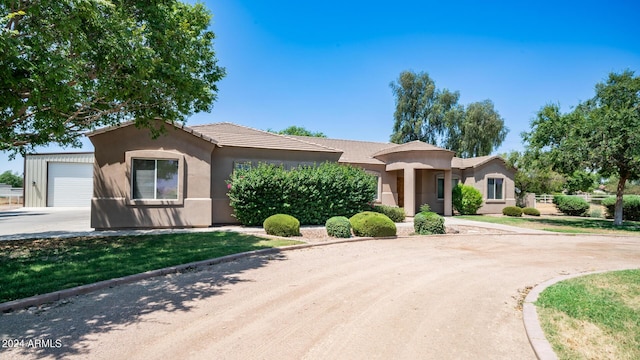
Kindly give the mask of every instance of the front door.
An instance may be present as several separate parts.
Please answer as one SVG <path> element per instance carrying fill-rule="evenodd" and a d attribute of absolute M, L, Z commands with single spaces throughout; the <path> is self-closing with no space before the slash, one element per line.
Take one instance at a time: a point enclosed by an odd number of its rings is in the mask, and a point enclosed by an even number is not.
<path fill-rule="evenodd" d="M 397 176 L 397 183 L 398 203 L 398 207 L 404 207 L 404 177 Z"/>

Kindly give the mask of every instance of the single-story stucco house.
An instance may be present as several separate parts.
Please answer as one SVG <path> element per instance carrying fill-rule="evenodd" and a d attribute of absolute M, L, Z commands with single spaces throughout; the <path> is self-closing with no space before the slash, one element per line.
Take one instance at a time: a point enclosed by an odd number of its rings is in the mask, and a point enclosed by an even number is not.
<path fill-rule="evenodd" d="M 419 141 L 401 144 L 280 135 L 229 123 L 219 123 L 189 127 L 166 124 L 167 133 L 153 140 L 148 129 L 138 128 L 131 123 L 125 123 L 119 126 L 105 128 L 90 133 L 89 137 L 95 148 L 94 179 L 94 194 L 91 205 L 91 226 L 96 229 L 182 227 L 206 227 L 217 224 L 236 223 L 227 195 L 226 181 L 234 169 L 262 162 L 280 164 L 286 167 L 330 161 L 361 167 L 378 178 L 377 203 L 403 207 L 408 216 L 413 216 L 422 204 L 429 204 L 433 210 L 446 216 L 452 215 L 451 189 L 458 182 L 473 185 L 483 194 L 484 203 L 479 213 L 500 213 L 503 207 L 515 205 L 514 170 L 508 168 L 502 158 L 493 156 L 464 159 L 454 157 L 454 152 Z"/>

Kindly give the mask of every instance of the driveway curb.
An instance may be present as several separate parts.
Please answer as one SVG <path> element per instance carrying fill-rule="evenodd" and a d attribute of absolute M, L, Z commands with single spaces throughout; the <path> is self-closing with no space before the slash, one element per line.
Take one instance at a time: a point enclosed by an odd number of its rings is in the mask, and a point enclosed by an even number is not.
<path fill-rule="evenodd" d="M 637 268 L 629 268 L 627 269 L 601 270 L 600 271 L 586 272 L 568 275 L 563 275 L 546 281 L 535 286 L 527 295 L 523 303 L 523 320 L 528 339 L 536 355 L 539 360 L 557 360 L 558 358 L 551 345 L 546 338 L 540 324 L 535 304 L 538 299 L 540 294 L 547 288 L 559 282 L 569 279 L 608 272 L 617 271 L 632 270 Z"/>
<path fill-rule="evenodd" d="M 233 261 L 251 256 L 275 254 L 287 251 L 304 249 L 314 247 L 353 242 L 390 239 L 388 238 L 381 238 L 364 237 L 360 238 L 356 238 L 331 241 L 320 243 L 295 245 L 277 248 L 270 248 L 228 255 L 221 257 L 178 265 L 164 268 L 107 280 L 48 293 L 2 303 L 0 303 L 0 313 L 4 313 L 49 303 L 119 285 L 128 284 L 147 279 L 199 268 Z"/>

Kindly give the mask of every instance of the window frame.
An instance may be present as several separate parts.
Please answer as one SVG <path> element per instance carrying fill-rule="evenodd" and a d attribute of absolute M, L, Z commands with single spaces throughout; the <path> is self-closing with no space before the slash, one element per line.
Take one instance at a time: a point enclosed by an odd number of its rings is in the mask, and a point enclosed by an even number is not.
<path fill-rule="evenodd" d="M 506 202 L 506 184 L 504 176 L 496 175 L 487 175 L 486 180 L 486 192 L 485 197 L 487 202 L 492 202 L 497 203 Z M 496 180 L 500 180 L 500 196 L 498 199 L 496 196 L 497 192 L 496 185 L 497 187 Z M 493 197 L 490 197 L 490 181 L 493 180 Z"/>
<path fill-rule="evenodd" d="M 436 179 L 435 183 L 436 187 L 435 191 L 436 195 L 436 200 L 439 201 L 444 201 L 444 181 L 445 177 L 444 174 L 438 174 L 437 176 L 436 174 Z M 453 175 L 453 173 L 451 179 L 452 185 L 452 189 L 461 181 L 458 175 Z M 443 196 L 441 197 L 440 198 L 439 188 L 440 180 L 442 180 L 442 192 Z"/>
<path fill-rule="evenodd" d="M 154 206 L 171 205 L 184 205 L 184 157 L 182 154 L 168 151 L 156 150 L 138 150 L 126 152 L 126 158 L 125 160 L 128 177 L 128 183 L 127 196 L 129 205 L 150 205 Z M 157 160 L 178 161 L 177 178 L 177 186 L 176 184 L 177 196 L 175 199 L 142 198 L 135 198 L 134 193 L 134 160 L 155 160 L 154 168 L 155 172 L 154 185 L 154 196 L 157 196 Z"/>

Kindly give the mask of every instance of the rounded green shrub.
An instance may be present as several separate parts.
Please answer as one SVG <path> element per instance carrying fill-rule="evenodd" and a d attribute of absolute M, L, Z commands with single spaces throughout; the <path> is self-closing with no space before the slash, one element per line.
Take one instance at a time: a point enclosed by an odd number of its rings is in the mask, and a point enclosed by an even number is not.
<path fill-rule="evenodd" d="M 562 196 L 558 198 L 556 206 L 558 210 L 567 215 L 572 216 L 583 216 L 589 212 L 590 206 L 588 202 L 584 199 L 579 197 L 573 196 Z"/>
<path fill-rule="evenodd" d="M 397 231 L 395 223 L 385 215 L 380 213 L 369 211 L 365 211 L 352 216 L 349 220 L 354 233 L 356 236 L 371 237 L 380 237 L 395 236 Z"/>
<path fill-rule="evenodd" d="M 327 220 L 325 225 L 326 229 L 328 235 L 332 237 L 343 238 L 347 238 L 351 237 L 351 225 L 348 218 L 341 216 L 337 216 L 331 218 Z"/>
<path fill-rule="evenodd" d="M 623 220 L 640 221 L 640 196 L 636 195 L 623 195 Z M 615 213 L 615 207 L 616 197 L 614 196 L 603 199 L 601 203 L 606 209 L 606 218 L 613 218 Z"/>
<path fill-rule="evenodd" d="M 267 218 L 263 223 L 263 227 L 268 235 L 272 235 L 286 237 L 292 236 L 296 236 L 300 235 L 300 222 L 294 217 L 290 215 L 284 214 L 276 214 Z"/>
<path fill-rule="evenodd" d="M 476 214 L 478 210 L 482 205 L 483 201 L 482 199 L 482 195 L 479 190 L 474 187 L 470 185 L 464 185 L 460 183 L 453 188 L 452 198 L 453 208 L 461 214 L 464 215 L 472 215 Z"/>
<path fill-rule="evenodd" d="M 381 213 L 385 215 L 390 218 L 393 222 L 398 223 L 404 221 L 406 216 L 404 209 L 399 207 L 384 205 L 380 205 L 378 204 L 373 206 L 373 211 Z"/>
<path fill-rule="evenodd" d="M 437 214 L 433 212 L 421 212 L 416 214 L 414 218 L 414 229 L 416 233 L 422 235 L 441 234 L 445 234 L 446 230 L 444 224 L 444 218 Z"/>
<path fill-rule="evenodd" d="M 523 214 L 531 216 L 540 216 L 540 212 L 538 209 L 529 207 L 526 207 L 522 209 Z"/>
<path fill-rule="evenodd" d="M 514 217 L 521 217 L 523 213 L 523 211 L 520 207 L 514 206 L 507 206 L 506 208 L 505 206 L 502 210 L 503 215 Z"/>

